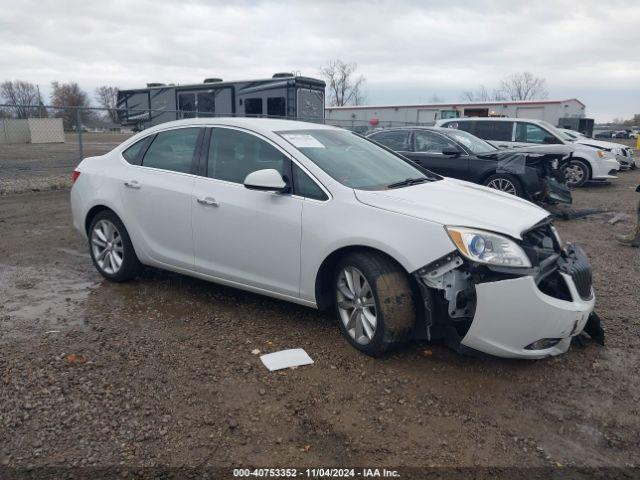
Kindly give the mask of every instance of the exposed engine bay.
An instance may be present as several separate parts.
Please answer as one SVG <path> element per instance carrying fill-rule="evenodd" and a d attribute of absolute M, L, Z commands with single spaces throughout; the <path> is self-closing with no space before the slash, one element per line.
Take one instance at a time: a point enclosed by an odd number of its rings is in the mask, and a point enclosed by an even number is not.
<path fill-rule="evenodd" d="M 483 295 L 483 301 L 491 303 L 491 322 L 496 323 L 496 316 L 512 317 L 515 313 L 518 317 L 530 316 L 529 322 L 537 322 L 539 316 L 555 315 L 555 308 L 562 309 L 558 325 L 562 325 L 562 318 L 566 317 L 566 325 L 561 332 L 548 336 L 542 332 L 530 342 L 525 335 L 520 345 L 512 348 L 533 352 L 548 350 L 565 341 L 567 348 L 571 338 L 584 331 L 599 343 L 604 344 L 604 334 L 598 316 L 591 311 L 587 318 L 571 317 L 572 305 L 594 302 L 591 264 L 581 248 L 570 244 L 562 246 L 553 225 L 548 220 L 523 233 L 519 244 L 531 261 L 531 268 L 518 268 L 480 264 L 463 257 L 459 252 L 453 252 L 428 265 L 414 273 L 425 302 L 425 330 L 422 334 L 428 339 L 442 339 L 449 346 L 461 352 L 473 353 L 464 344 L 473 325 L 478 322 L 479 309 L 487 310 L 486 306 L 478 305 L 481 301 L 478 291 L 481 286 L 483 292 L 491 292 L 487 288 L 494 284 L 527 278 L 531 281 L 530 290 L 523 290 L 523 299 L 514 298 L 517 290 L 511 295 L 504 293 Z M 540 301 L 540 311 L 536 312 L 538 297 Z M 509 317 L 499 321 L 511 322 Z M 523 313 L 519 314 L 519 308 L 523 308 Z"/>

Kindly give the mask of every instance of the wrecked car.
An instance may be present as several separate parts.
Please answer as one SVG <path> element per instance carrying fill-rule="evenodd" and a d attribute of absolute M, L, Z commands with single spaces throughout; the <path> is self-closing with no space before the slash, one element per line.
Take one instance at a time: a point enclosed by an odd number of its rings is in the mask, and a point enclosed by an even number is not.
<path fill-rule="evenodd" d="M 508 150 L 499 149 L 489 143 L 462 130 L 423 126 L 393 128 L 374 132 L 368 135 L 369 138 L 404 156 L 417 164 L 441 175 L 468 181 L 506 192 L 534 202 L 554 205 L 558 203 L 572 203 L 571 192 L 567 186 L 564 173 L 571 160 L 573 148 L 563 145 L 553 145 L 531 146 Z"/>
<path fill-rule="evenodd" d="M 572 338 L 585 331 L 601 342 L 603 333 L 593 310 L 595 301 L 590 263 L 579 247 L 563 243 L 553 227 L 548 212 L 530 202 L 503 192 L 436 174 L 416 166 L 395 153 L 355 133 L 324 125 L 260 118 L 194 118 L 161 124 L 140 132 L 103 156 L 84 158 L 72 175 L 71 203 L 74 227 L 86 238 L 93 265 L 109 281 L 122 282 L 134 279 L 145 265 L 160 268 L 319 309 L 334 309 L 341 332 L 352 347 L 373 357 L 414 339 L 441 340 L 462 353 L 482 353 L 515 358 L 541 358 L 567 351 Z"/>

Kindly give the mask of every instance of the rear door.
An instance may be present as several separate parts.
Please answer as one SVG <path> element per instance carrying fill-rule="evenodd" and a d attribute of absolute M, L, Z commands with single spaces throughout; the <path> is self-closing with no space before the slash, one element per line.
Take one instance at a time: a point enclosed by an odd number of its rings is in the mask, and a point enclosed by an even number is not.
<path fill-rule="evenodd" d="M 464 180 L 468 180 L 469 157 L 457 144 L 443 135 L 427 130 L 415 130 L 413 133 L 413 146 L 412 151 L 406 154 L 407 157 L 422 166 L 432 171 L 441 175 Z M 461 153 L 457 156 L 443 154 L 443 149 L 458 149 Z"/>
<path fill-rule="evenodd" d="M 196 270 L 200 272 L 225 280 L 296 297 L 299 296 L 301 224 L 304 199 L 287 193 L 283 194 L 246 189 L 243 184 L 246 177 L 251 172 L 263 169 L 275 169 L 290 181 L 291 177 L 291 162 L 287 154 L 268 140 L 251 132 L 231 127 L 216 127 L 211 129 L 203 153 L 206 160 L 202 174 L 195 181 L 191 203 L 193 211 L 193 231 Z"/>
<path fill-rule="evenodd" d="M 204 128 L 188 127 L 164 131 L 156 134 L 144 153 L 140 151 L 141 165 L 126 170 L 127 177 L 123 180 L 122 193 L 123 202 L 127 209 L 128 227 L 136 238 L 136 243 L 143 245 L 146 253 L 158 263 L 189 269 L 193 269 L 193 246 L 191 228 L 191 196 L 195 178 L 192 172 L 199 144 L 204 133 Z"/>

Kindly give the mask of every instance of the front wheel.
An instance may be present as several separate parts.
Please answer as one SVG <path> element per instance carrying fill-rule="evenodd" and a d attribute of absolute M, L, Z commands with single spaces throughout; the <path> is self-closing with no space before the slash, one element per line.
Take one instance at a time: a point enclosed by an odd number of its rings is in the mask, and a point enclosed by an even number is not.
<path fill-rule="evenodd" d="M 584 185 L 590 178 L 589 168 L 587 164 L 582 160 L 578 159 L 573 159 L 565 169 L 565 174 L 566 182 L 567 186 L 572 187 L 580 187 Z"/>
<path fill-rule="evenodd" d="M 371 252 L 359 252 L 347 255 L 338 263 L 334 277 L 334 285 L 337 314 L 341 331 L 352 346 L 369 356 L 379 356 L 395 345 L 405 342 L 409 339 L 415 320 L 415 310 L 411 286 L 406 273 L 401 267 L 384 255 Z"/>
<path fill-rule="evenodd" d="M 94 217 L 89 228 L 89 248 L 92 260 L 99 273 L 107 279 L 116 282 L 123 282 L 133 278 L 141 271 L 141 265 L 138 259 L 127 231 L 123 223 L 115 213 L 109 210 L 103 210 Z"/>
<path fill-rule="evenodd" d="M 524 191 L 519 180 L 514 175 L 497 173 L 490 176 L 483 182 L 483 185 L 507 193 L 520 197 L 524 197 Z"/>

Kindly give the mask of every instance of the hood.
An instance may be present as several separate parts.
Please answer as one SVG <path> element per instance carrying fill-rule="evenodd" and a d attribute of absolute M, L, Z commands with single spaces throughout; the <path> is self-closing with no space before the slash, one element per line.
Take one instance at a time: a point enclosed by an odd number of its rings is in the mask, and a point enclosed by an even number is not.
<path fill-rule="evenodd" d="M 578 139 L 577 143 L 588 146 L 591 146 L 595 148 L 618 149 L 627 147 L 626 145 L 618 144 L 613 142 L 609 142 L 589 139 Z"/>
<path fill-rule="evenodd" d="M 505 234 L 519 239 L 521 233 L 549 216 L 548 212 L 527 201 L 506 193 L 460 180 L 446 178 L 442 180 L 389 190 L 379 191 L 354 190 L 356 197 L 360 202 L 370 206 L 402 214 L 445 225 L 466 226 Z"/>

